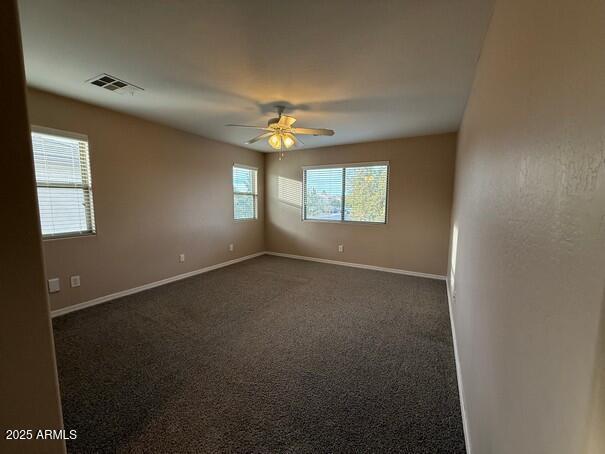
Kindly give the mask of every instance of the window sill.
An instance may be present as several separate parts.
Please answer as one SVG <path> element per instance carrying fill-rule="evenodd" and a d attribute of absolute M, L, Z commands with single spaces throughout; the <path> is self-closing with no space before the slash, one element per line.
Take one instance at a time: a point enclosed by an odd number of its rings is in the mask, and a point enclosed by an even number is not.
<path fill-rule="evenodd" d="M 332 220 L 308 219 L 302 219 L 302 223 L 317 223 L 338 224 L 355 225 L 378 226 L 386 226 L 388 222 L 380 222 L 358 221 L 354 221 Z"/>
<path fill-rule="evenodd" d="M 248 219 L 233 219 L 233 222 L 238 223 L 244 223 L 249 222 L 256 221 L 259 219 L 257 218 L 250 218 Z"/>
<path fill-rule="evenodd" d="M 97 233 L 95 232 L 91 232 L 87 233 L 69 233 L 44 237 L 42 237 L 42 242 L 51 241 L 81 238 L 96 237 Z"/>

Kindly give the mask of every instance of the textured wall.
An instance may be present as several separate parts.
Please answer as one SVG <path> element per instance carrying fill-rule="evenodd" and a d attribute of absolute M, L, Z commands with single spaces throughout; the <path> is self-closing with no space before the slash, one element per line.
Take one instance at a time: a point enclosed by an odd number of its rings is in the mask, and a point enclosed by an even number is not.
<path fill-rule="evenodd" d="M 266 246 L 270 251 L 379 266 L 440 275 L 446 275 L 456 142 L 456 133 L 338 146 L 291 152 L 280 162 L 276 153 L 266 155 Z M 365 225 L 301 221 L 302 166 L 364 162 L 369 161 L 389 161 L 388 223 L 384 225 Z M 337 252 L 337 244 L 344 244 L 344 253 Z"/>
<path fill-rule="evenodd" d="M 603 302 L 601 311 L 600 338 L 597 343 L 598 349 L 595 362 L 596 364 L 593 380 L 593 388 L 592 409 L 590 417 L 590 423 L 586 447 L 585 454 L 602 454 L 605 450 L 605 291 L 604 293 Z"/>
<path fill-rule="evenodd" d="M 0 277 L 0 362 L 0 450 L 3 454 L 18 453 L 37 453 L 52 454 L 65 452 L 64 442 L 60 441 L 33 440 L 29 441 L 7 441 L 6 429 L 60 429 L 62 425 L 53 343 L 45 285 L 36 196 L 33 183 L 34 175 L 25 98 L 25 83 L 16 2 L 12 1 L 0 2 L 0 28 L 2 35 L 0 42 L 0 59 L 5 65 L 0 75 L 0 104 L 6 113 L 0 125 L 2 148 L 0 155 L 0 165 L 4 172 L 0 185 L 0 202 L 4 216 L 0 226 L 0 255 L 2 262 Z"/>
<path fill-rule="evenodd" d="M 455 292 L 453 310 L 473 454 L 503 453 L 560 454 L 579 453 L 585 450 L 597 371 L 597 358 L 605 272 L 605 32 L 605 3 L 600 0 L 499 0 L 484 45 L 475 80 L 459 136 L 453 216 L 453 234 L 450 279 Z M 593 452 L 605 452 L 603 445 Z"/>
<path fill-rule="evenodd" d="M 28 99 L 31 124 L 80 133 L 88 135 L 91 159 L 93 190 L 97 235 L 86 237 L 43 241 L 47 276 L 61 278 L 62 291 L 50 296 L 51 308 L 56 309 L 264 250 L 262 184 L 259 185 L 260 197 L 258 221 L 233 222 L 232 179 L 233 162 L 259 167 L 259 181 L 263 179 L 263 157 L 261 153 L 213 141 L 123 114 L 36 90 L 29 90 Z M 81 288 L 69 288 L 69 275 L 81 275 Z M 179 263 L 179 253 L 186 253 L 186 263 Z M 235 243 L 234 253 L 228 250 L 229 243 Z"/>

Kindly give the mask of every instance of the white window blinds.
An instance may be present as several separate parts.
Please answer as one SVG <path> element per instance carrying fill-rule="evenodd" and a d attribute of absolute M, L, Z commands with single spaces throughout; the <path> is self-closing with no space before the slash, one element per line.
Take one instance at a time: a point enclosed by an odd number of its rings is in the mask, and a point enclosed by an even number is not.
<path fill-rule="evenodd" d="M 373 163 L 371 164 L 355 164 L 334 166 L 310 167 L 304 169 L 304 203 L 303 216 L 305 220 L 312 220 L 342 222 L 386 223 L 388 180 L 388 163 Z"/>
<path fill-rule="evenodd" d="M 234 219 L 237 220 L 257 219 L 257 169 L 241 165 L 233 165 L 233 181 Z"/>
<path fill-rule="evenodd" d="M 44 132 L 34 131 L 32 135 L 32 140 L 41 228 L 43 238 L 90 234 L 95 232 L 95 227 L 88 142 L 84 136 L 79 138 Z"/>

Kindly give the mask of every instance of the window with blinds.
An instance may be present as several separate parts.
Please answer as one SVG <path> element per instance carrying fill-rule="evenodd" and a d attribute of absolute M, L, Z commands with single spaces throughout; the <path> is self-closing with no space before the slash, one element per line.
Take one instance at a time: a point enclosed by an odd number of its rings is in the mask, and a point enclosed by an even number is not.
<path fill-rule="evenodd" d="M 32 141 L 42 237 L 47 238 L 84 235 L 95 233 L 95 227 L 88 143 L 87 137 L 63 133 L 50 132 L 34 129 L 32 133 Z"/>
<path fill-rule="evenodd" d="M 251 220 L 257 218 L 257 169 L 237 164 L 233 166 L 233 187 L 234 217 L 235 220 Z"/>
<path fill-rule="evenodd" d="M 309 167 L 304 168 L 304 195 L 303 220 L 342 222 L 386 223 L 387 217 L 388 169 L 388 162 L 377 163 L 351 164 L 345 165 Z"/>

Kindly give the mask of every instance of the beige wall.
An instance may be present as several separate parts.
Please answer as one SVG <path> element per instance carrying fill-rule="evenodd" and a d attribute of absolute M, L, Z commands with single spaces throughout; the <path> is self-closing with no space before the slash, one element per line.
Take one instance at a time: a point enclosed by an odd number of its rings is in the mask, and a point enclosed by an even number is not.
<path fill-rule="evenodd" d="M 456 141 L 456 133 L 329 147 L 318 149 L 288 152 L 281 162 L 276 153 L 268 154 L 265 161 L 266 173 L 266 244 L 269 251 L 394 268 L 410 271 L 442 275 L 446 274 Z M 384 225 L 363 225 L 301 221 L 302 166 L 364 162 L 369 161 L 390 161 L 390 174 L 388 204 L 388 223 Z M 344 253 L 337 252 L 338 244 L 344 244 Z"/>
<path fill-rule="evenodd" d="M 27 92 L 31 124 L 80 133 L 88 135 L 91 159 L 94 203 L 97 232 L 94 236 L 43 241 L 47 276 L 61 278 L 62 292 L 50 295 L 51 307 L 57 309 L 264 250 L 262 184 L 260 186 L 259 220 L 236 223 L 233 219 L 232 184 L 231 175 L 233 162 L 258 167 L 261 183 L 263 178 L 263 154 L 199 137 L 137 118 L 48 93 L 31 89 Z M 81 288 L 69 288 L 69 275 L 81 275 Z M 187 254 L 185 263 L 179 263 L 179 253 Z M 229 243 L 234 243 L 234 253 L 228 250 Z"/>
<path fill-rule="evenodd" d="M 599 377 L 597 355 L 605 272 L 605 26 L 605 3 L 601 0 L 499 0 L 484 45 L 475 80 L 459 136 L 453 222 L 458 241 L 452 241 L 451 278 L 455 293 L 453 310 L 472 449 L 473 454 L 525 453 L 538 454 L 565 454 L 585 452 L 595 377 Z M 605 446 L 593 447 L 592 453 L 605 452 Z"/>
<path fill-rule="evenodd" d="M 597 350 L 593 380 L 592 409 L 590 417 L 590 424 L 588 430 L 587 444 L 585 454 L 602 454 L 605 450 L 605 291 L 601 310 L 600 337 L 597 343 Z"/>
<path fill-rule="evenodd" d="M 10 429 L 60 429 L 62 422 L 48 304 L 45 288 L 38 216 L 25 96 L 25 85 L 16 1 L 0 1 L 0 28 L 2 35 L 0 42 L 0 59 L 4 66 L 0 74 L 0 105 L 6 114 L 0 124 L 2 147 L 0 154 L 0 165 L 4 172 L 0 185 L 0 201 L 4 218 L 0 224 L 0 254 L 1 260 L 0 289 L 2 295 L 0 303 L 0 453 L 40 453 L 51 454 L 65 452 L 64 442 L 39 440 L 25 441 L 7 441 L 5 430 Z"/>

